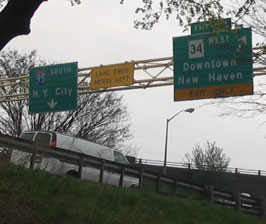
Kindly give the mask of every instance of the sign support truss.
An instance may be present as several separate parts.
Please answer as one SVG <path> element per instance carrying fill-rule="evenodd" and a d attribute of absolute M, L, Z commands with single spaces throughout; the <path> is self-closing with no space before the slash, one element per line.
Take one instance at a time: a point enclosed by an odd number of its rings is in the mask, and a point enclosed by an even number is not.
<path fill-rule="evenodd" d="M 127 61 L 123 63 L 107 65 L 109 66 L 126 64 L 127 63 L 134 63 L 134 81 L 132 85 L 126 86 L 121 86 L 111 87 L 94 90 L 90 90 L 91 74 L 92 69 L 99 67 L 98 66 L 83 68 L 78 68 L 78 95 L 104 92 L 113 91 L 130 90 L 137 89 L 145 89 L 155 87 L 169 86 L 173 86 L 174 82 L 173 77 L 173 57 L 166 57 L 160 58 L 134 61 Z M 0 102 L 8 102 L 15 101 L 28 100 L 29 80 L 29 76 L 17 76 L 19 77 L 8 78 L 0 80 Z M 266 67 L 253 67 L 253 76 L 257 76 L 266 75 Z M 264 54 L 265 54 L 265 47 L 259 47 L 257 48 L 253 48 L 253 53 L 255 58 Z"/>

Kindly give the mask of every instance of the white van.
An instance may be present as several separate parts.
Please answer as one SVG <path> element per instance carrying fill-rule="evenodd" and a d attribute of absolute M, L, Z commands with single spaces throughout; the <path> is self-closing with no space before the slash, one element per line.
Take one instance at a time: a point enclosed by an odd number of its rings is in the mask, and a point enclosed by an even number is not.
<path fill-rule="evenodd" d="M 21 134 L 20 138 L 25 139 L 36 142 L 44 146 L 46 145 L 49 146 L 66 149 L 77 152 L 115 162 L 123 164 L 129 164 L 127 158 L 118 150 L 107 147 L 102 145 L 96 144 L 86 140 L 54 132 L 48 131 L 26 131 Z M 72 164 L 66 163 L 54 158 L 40 157 L 35 160 L 34 168 L 44 169 L 46 171 L 58 175 L 71 175 L 77 177 L 78 175 L 78 166 Z M 30 166 L 30 153 L 27 153 L 16 150 L 13 150 L 11 158 L 11 162 L 15 164 L 19 164 L 28 167 Z M 96 168 L 84 166 L 82 170 L 82 174 L 81 179 L 91 180 L 92 181 L 99 182 L 100 170 Z M 116 173 L 110 172 L 105 171 L 103 177 L 103 183 L 119 186 L 120 175 Z M 123 184 L 124 187 L 132 187 L 136 188 L 138 185 L 138 179 L 133 177 L 125 176 Z"/>

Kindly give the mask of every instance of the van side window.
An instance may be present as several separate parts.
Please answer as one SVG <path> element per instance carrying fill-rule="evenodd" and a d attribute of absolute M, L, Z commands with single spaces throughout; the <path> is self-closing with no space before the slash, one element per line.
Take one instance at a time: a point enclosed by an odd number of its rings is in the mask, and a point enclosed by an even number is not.
<path fill-rule="evenodd" d="M 50 145 L 51 134 L 47 133 L 37 133 L 36 137 L 35 138 L 35 142 L 36 142 L 42 145 Z"/>
<path fill-rule="evenodd" d="M 118 163 L 124 164 L 128 164 L 128 162 L 126 158 L 125 158 L 123 154 L 117 151 L 114 151 L 114 161 Z"/>
<path fill-rule="evenodd" d="M 30 140 L 33 141 L 34 133 L 23 133 L 21 136 L 22 139 Z"/>

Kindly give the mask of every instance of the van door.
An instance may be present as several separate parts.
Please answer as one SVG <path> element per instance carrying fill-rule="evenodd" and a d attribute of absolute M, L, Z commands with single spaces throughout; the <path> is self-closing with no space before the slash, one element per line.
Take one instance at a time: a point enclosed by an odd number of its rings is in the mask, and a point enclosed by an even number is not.
<path fill-rule="evenodd" d="M 105 171 L 104 174 L 104 183 L 110 184 L 112 185 L 119 186 L 120 177 L 120 173 L 109 171 Z M 115 150 L 113 151 L 114 157 L 114 162 L 121 164 L 128 165 L 129 163 L 125 156 L 120 152 Z M 132 185 L 136 185 L 137 181 L 135 178 L 127 177 L 129 176 L 124 176 L 124 181 L 123 185 L 126 187 L 128 187 Z"/>
<path fill-rule="evenodd" d="M 119 151 L 114 150 L 113 152 L 114 154 L 114 161 L 121 164 L 128 165 L 129 163 L 126 157 Z M 125 187 L 138 186 L 138 182 L 139 182 L 137 178 L 132 177 L 125 175 L 124 177 L 123 186 Z M 120 179 L 120 174 L 116 173 L 112 173 L 112 177 L 111 175 L 110 180 L 112 180 L 112 182 L 111 184 L 117 185 L 118 187 Z"/>
<path fill-rule="evenodd" d="M 103 183 L 112 185 L 119 186 L 120 176 L 121 175 L 117 172 L 113 171 L 108 170 L 110 171 L 105 170 L 104 172 L 103 179 Z M 88 166 L 84 168 L 82 174 L 82 178 L 97 182 L 99 181 L 100 173 L 100 169 Z M 127 159 L 125 158 L 123 154 L 118 151 L 112 150 L 110 148 L 110 152 L 113 153 L 114 162 L 127 165 L 128 163 Z"/>

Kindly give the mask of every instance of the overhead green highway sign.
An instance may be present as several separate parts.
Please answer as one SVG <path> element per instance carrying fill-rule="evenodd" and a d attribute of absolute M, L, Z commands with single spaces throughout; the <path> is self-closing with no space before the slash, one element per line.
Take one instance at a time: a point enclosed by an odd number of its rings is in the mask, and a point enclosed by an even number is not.
<path fill-rule="evenodd" d="M 77 106 L 77 80 L 78 66 L 76 62 L 73 63 L 59 64 L 47 66 L 31 68 L 29 76 L 29 113 L 43 113 L 61 111 L 74 110 Z"/>
<path fill-rule="evenodd" d="M 173 38 L 174 75 L 174 101 L 185 100 L 234 96 L 253 94 L 252 54 L 251 33 L 251 28 L 243 28 L 237 30 L 214 32 Z"/>

